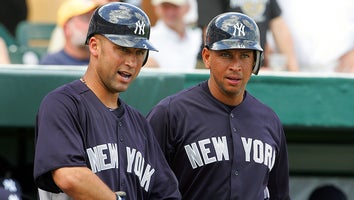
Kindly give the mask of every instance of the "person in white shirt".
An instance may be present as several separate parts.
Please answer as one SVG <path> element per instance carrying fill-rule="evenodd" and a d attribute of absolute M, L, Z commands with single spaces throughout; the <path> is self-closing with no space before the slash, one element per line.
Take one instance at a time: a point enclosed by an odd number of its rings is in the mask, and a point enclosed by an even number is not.
<path fill-rule="evenodd" d="M 145 66 L 151 67 L 155 67 L 172 71 L 187 71 L 195 69 L 196 64 L 200 46 L 202 42 L 202 36 L 201 38 L 202 31 L 198 28 L 187 25 L 184 18 L 188 11 L 189 7 L 188 0 L 152 0 L 152 4 L 154 5 L 155 12 L 158 19 L 154 27 L 152 27 L 150 38 L 151 42 L 153 42 L 159 51 L 160 52 L 151 52 L 148 60 Z"/>
<path fill-rule="evenodd" d="M 335 1 L 309 0 L 278 0 L 283 12 L 284 19 L 286 20 L 292 34 L 294 41 L 295 48 L 299 63 L 300 71 L 311 72 L 339 72 L 354 73 L 354 1 L 342 0 Z"/>
<path fill-rule="evenodd" d="M 81 14 L 80 10 L 84 11 L 87 6 L 82 6 L 81 9 L 63 8 L 62 9 L 58 8 L 58 12 L 57 15 L 58 19 L 57 25 L 54 29 L 51 35 L 50 41 L 48 45 L 48 50 L 47 48 L 48 53 L 54 53 L 59 51 L 63 49 L 65 45 L 65 41 L 66 41 L 63 28 L 63 25 L 61 25 L 60 18 L 64 18 L 69 17 L 68 14 L 71 13 L 76 15 Z M 120 2 L 120 0 L 83 0 L 85 1 L 81 1 L 82 2 L 86 2 L 86 4 L 93 4 L 89 2 L 91 1 L 93 2 L 98 6 L 103 5 L 110 2 Z M 79 0 L 77 4 L 81 4 Z M 62 16 L 63 14 L 65 15 L 66 13 L 66 16 Z M 62 7 L 65 4 L 63 3 Z M 79 11 L 79 13 L 76 12 Z"/>

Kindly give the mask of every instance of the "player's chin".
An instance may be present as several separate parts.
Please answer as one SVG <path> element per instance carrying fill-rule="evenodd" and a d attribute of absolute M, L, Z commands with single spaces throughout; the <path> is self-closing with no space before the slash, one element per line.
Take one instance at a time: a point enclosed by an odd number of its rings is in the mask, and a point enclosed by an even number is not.
<path fill-rule="evenodd" d="M 117 88 L 116 86 L 115 92 L 120 93 L 120 92 L 124 92 L 128 90 L 130 84 L 123 84 L 119 85 Z"/>
<path fill-rule="evenodd" d="M 224 87 L 225 91 L 230 94 L 237 94 L 242 93 L 242 92 L 244 88 L 240 85 L 228 85 Z"/>
<path fill-rule="evenodd" d="M 130 84 L 130 82 L 125 82 L 117 81 L 113 81 L 115 82 L 111 82 L 107 89 L 112 93 L 116 93 L 125 92 L 128 88 Z"/>

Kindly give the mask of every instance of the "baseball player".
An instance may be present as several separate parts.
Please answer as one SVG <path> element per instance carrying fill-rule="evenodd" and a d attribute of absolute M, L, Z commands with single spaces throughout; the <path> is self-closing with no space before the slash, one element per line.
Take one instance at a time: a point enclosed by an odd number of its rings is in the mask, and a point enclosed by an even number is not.
<path fill-rule="evenodd" d="M 106 4 L 95 10 L 91 19 L 86 41 L 90 50 L 90 62 L 83 77 L 56 89 L 48 94 L 41 103 L 37 117 L 36 126 L 34 172 L 34 180 L 39 189 L 40 199 L 81 199 L 108 200 L 123 199 L 127 200 L 164 199 L 174 200 L 180 199 L 177 180 L 175 176 L 169 167 L 147 121 L 144 116 L 119 98 L 119 93 L 127 90 L 132 81 L 136 78 L 147 59 L 149 50 L 156 50 L 148 40 L 150 31 L 150 23 L 148 17 L 141 9 L 127 3 L 116 2 Z"/>
<path fill-rule="evenodd" d="M 153 128 L 169 164 L 177 177 L 182 195 L 182 199 L 254 200 L 275 199 L 288 200 L 289 196 L 288 180 L 289 178 L 286 140 L 280 120 L 273 111 L 245 90 L 252 73 L 257 74 L 259 69 L 263 51 L 260 45 L 259 29 L 253 19 L 243 14 L 234 12 L 230 12 L 219 15 L 212 19 L 207 28 L 205 44 L 202 54 L 205 67 L 210 70 L 210 79 L 195 86 L 165 98 L 150 111 L 147 117 Z"/>

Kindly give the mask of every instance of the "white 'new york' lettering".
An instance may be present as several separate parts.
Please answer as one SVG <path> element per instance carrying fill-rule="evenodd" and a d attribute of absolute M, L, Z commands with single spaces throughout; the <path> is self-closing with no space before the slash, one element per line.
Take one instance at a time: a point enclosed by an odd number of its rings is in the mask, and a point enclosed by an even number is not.
<path fill-rule="evenodd" d="M 141 153 L 135 149 L 134 148 L 126 147 L 127 155 L 127 172 L 130 173 L 134 173 L 139 178 L 140 186 L 144 188 L 145 191 L 148 191 L 151 180 L 151 178 L 155 171 L 155 169 L 153 168 L 148 164 L 145 165 L 145 160 Z"/>
<path fill-rule="evenodd" d="M 108 144 L 97 145 L 97 146 L 90 148 L 86 149 L 87 154 L 90 162 L 91 168 L 91 170 L 95 173 L 100 171 L 114 168 L 118 168 L 118 157 L 117 144 L 108 143 Z M 109 160 L 108 158 L 109 155 Z"/>
<path fill-rule="evenodd" d="M 225 136 L 221 137 L 215 137 L 209 138 L 187 145 L 184 146 L 185 150 L 190 162 L 193 169 L 200 167 L 206 164 L 208 164 L 219 161 L 228 160 L 229 160 L 229 155 L 227 143 L 227 140 Z M 211 148 L 213 148 L 215 153 L 214 156 L 211 152 Z"/>
<path fill-rule="evenodd" d="M 245 161 L 247 162 L 251 162 L 251 158 L 256 163 L 262 164 L 266 165 L 270 171 L 274 165 L 275 159 L 275 151 L 272 146 L 259 140 L 250 138 L 241 137 L 242 142 L 244 149 L 245 157 Z"/>

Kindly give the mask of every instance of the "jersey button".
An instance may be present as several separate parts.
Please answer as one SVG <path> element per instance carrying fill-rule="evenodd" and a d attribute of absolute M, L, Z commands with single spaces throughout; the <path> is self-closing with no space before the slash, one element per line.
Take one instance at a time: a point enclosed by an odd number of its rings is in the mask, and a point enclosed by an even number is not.
<path fill-rule="evenodd" d="M 231 118 L 234 118 L 234 116 L 232 112 L 230 115 Z"/>
<path fill-rule="evenodd" d="M 234 173 L 234 175 L 238 176 L 239 174 L 238 170 L 237 169 Z"/>
<path fill-rule="evenodd" d="M 232 132 L 237 132 L 236 128 L 231 129 L 234 131 Z"/>
<path fill-rule="evenodd" d="M 122 122 L 119 122 L 118 126 L 119 124 L 119 127 L 122 127 Z"/>

